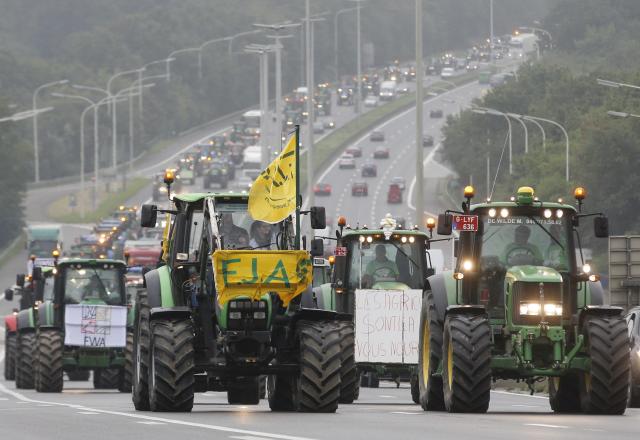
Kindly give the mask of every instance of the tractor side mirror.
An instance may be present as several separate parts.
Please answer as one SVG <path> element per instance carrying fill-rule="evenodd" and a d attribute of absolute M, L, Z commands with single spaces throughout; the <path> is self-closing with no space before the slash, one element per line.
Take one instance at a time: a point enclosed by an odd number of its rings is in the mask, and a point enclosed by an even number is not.
<path fill-rule="evenodd" d="M 454 257 L 457 258 L 459 257 L 459 250 L 460 244 L 459 239 L 454 239 L 453 247 L 454 253 Z"/>
<path fill-rule="evenodd" d="M 157 205 L 143 205 L 141 209 L 141 226 L 147 228 L 151 228 L 155 227 L 157 220 Z"/>
<path fill-rule="evenodd" d="M 449 214 L 440 214 L 438 217 L 437 227 L 437 231 L 438 235 L 442 235 L 447 236 L 452 234 L 452 216 Z"/>
<path fill-rule="evenodd" d="M 345 277 L 346 269 L 346 255 L 336 255 L 333 270 L 333 279 L 332 286 L 338 293 L 343 292 L 346 287 Z"/>
<path fill-rule="evenodd" d="M 609 227 L 608 218 L 604 216 L 599 216 L 594 218 L 594 233 L 597 238 L 605 238 L 609 237 Z"/>
<path fill-rule="evenodd" d="M 4 292 L 4 296 L 7 301 L 12 301 L 13 299 L 14 292 L 13 291 L 11 288 L 7 288 Z"/>
<path fill-rule="evenodd" d="M 435 269 L 433 268 L 429 268 L 425 269 L 425 278 L 428 278 L 434 275 L 435 275 Z"/>
<path fill-rule="evenodd" d="M 32 280 L 34 281 L 38 281 L 43 279 L 42 270 L 42 268 L 40 267 L 34 267 L 32 270 Z"/>
<path fill-rule="evenodd" d="M 322 239 L 313 239 L 311 242 L 311 246 L 310 253 L 312 257 L 322 257 L 324 254 L 324 243 Z"/>
<path fill-rule="evenodd" d="M 321 206 L 310 207 L 310 217 L 311 225 L 312 229 L 326 229 L 326 218 L 325 207 Z"/>
<path fill-rule="evenodd" d="M 23 288 L 25 284 L 25 274 L 17 274 L 16 279 L 16 285 L 21 288 Z"/>

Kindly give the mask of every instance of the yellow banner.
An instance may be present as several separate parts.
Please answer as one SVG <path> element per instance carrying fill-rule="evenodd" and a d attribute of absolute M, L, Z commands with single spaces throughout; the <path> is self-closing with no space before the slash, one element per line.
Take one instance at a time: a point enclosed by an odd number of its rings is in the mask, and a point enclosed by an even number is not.
<path fill-rule="evenodd" d="M 302 293 L 312 282 L 312 263 L 308 252 L 296 250 L 279 251 L 263 250 L 218 250 L 213 253 L 213 262 L 215 273 L 215 282 L 220 306 L 239 296 L 247 296 L 255 300 L 270 292 L 276 292 L 286 307 L 291 300 Z"/>
<path fill-rule="evenodd" d="M 273 224 L 282 221 L 295 211 L 296 207 L 296 135 L 294 134 L 278 157 L 258 176 L 250 189 L 248 203 L 248 211 L 253 219 Z"/>

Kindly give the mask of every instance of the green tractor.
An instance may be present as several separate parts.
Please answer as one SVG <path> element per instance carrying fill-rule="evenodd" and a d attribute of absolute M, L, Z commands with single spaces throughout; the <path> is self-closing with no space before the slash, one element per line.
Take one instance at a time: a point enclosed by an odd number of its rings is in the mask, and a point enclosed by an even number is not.
<path fill-rule="evenodd" d="M 278 411 L 335 412 L 340 398 L 342 377 L 355 374 L 352 366 L 341 364 L 341 353 L 354 349 L 341 339 L 352 318 L 325 308 L 302 306 L 313 303 L 311 280 L 313 268 L 310 255 L 320 256 L 324 253 L 322 240 L 311 241 L 311 253 L 305 250 L 306 242 L 298 235 L 301 212 L 297 209 L 295 220 L 290 216 L 274 226 L 254 221 L 248 211 L 248 196 L 236 193 L 222 194 L 178 194 L 172 197 L 174 209 L 163 210 L 151 205 L 143 205 L 141 219 L 143 227 L 155 226 L 158 211 L 172 215 L 171 227 L 164 241 L 163 260 L 165 264 L 145 274 L 146 291 L 138 292 L 134 339 L 133 403 L 137 410 L 188 412 L 192 410 L 195 392 L 226 391 L 229 404 L 259 404 L 261 377 L 267 376 L 269 408 Z M 324 208 L 311 208 L 309 212 L 313 229 L 325 229 Z"/>
<path fill-rule="evenodd" d="M 418 325 L 420 317 L 420 305 L 428 277 L 434 273 L 429 253 L 430 235 L 416 229 L 404 229 L 388 214 L 377 229 L 345 227 L 346 221 L 342 216 L 338 222 L 339 227 L 332 284 L 321 286 L 324 292 L 330 291 L 332 305 L 336 311 L 354 316 L 355 338 L 355 361 L 361 376 L 358 386 L 378 387 L 380 377 L 394 379 L 399 387 L 400 379 L 410 379 L 412 399 L 418 404 L 418 388 L 416 367 L 418 363 Z M 436 225 L 432 218 L 427 226 L 431 229 Z"/>
<path fill-rule="evenodd" d="M 462 212 L 448 211 L 438 217 L 438 233 L 442 235 L 460 234 L 455 246 L 456 265 L 454 270 L 430 277 L 423 301 L 420 328 L 419 386 L 421 406 L 426 410 L 446 410 L 450 412 L 487 412 L 492 380 L 508 379 L 526 382 L 533 393 L 533 382 L 548 380 L 550 406 L 556 413 L 579 412 L 598 414 L 621 414 L 625 411 L 629 387 L 630 353 L 626 324 L 620 308 L 604 305 L 604 296 L 598 275 L 592 274 L 590 266 L 577 260 L 582 251 L 578 227 L 585 217 L 594 217 L 594 237 L 608 237 L 608 219 L 602 213 L 582 214 L 582 204 L 587 192 L 582 188 L 576 188 L 577 209 L 568 203 L 539 201 L 531 187 L 520 187 L 511 201 L 470 204 L 475 190 L 470 186 L 465 188 L 466 201 L 462 205 Z"/>
<path fill-rule="evenodd" d="M 124 392 L 131 390 L 130 375 L 128 381 L 124 371 L 126 351 L 131 350 L 132 338 L 131 328 L 127 323 L 127 308 L 124 277 L 126 268 L 124 262 L 115 260 L 66 259 L 56 262 L 56 267 L 34 268 L 32 276 L 35 285 L 34 306 L 18 313 L 17 375 L 16 379 L 18 388 L 34 388 L 40 392 L 61 392 L 63 388 L 63 373 L 66 372 L 71 380 L 87 380 L 89 371 L 93 370 L 93 384 L 96 389 L 118 389 Z"/>

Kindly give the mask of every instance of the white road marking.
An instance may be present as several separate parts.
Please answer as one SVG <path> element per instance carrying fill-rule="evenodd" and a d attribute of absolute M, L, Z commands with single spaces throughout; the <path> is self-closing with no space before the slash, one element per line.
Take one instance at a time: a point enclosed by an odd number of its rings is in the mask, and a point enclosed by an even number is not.
<path fill-rule="evenodd" d="M 139 421 L 135 423 L 149 425 L 164 425 L 167 423 L 152 421 Z"/>
<path fill-rule="evenodd" d="M 0 401 L 7 401 L 10 399 L 6 398 L 2 397 L 1 399 L 0 397 Z"/>
<path fill-rule="evenodd" d="M 99 415 L 100 413 L 92 411 L 81 411 L 77 413 L 79 414 L 88 415 Z"/>
<path fill-rule="evenodd" d="M 244 440 L 266 440 L 266 438 L 265 437 L 247 436 L 231 436 L 229 437 L 233 439 Z"/>
<path fill-rule="evenodd" d="M 421 412 L 411 412 L 397 411 L 393 411 L 395 412 L 391 412 L 391 414 L 395 414 L 412 415 L 418 415 L 423 413 Z"/>
<path fill-rule="evenodd" d="M 314 440 L 310 438 L 295 436 L 284 434 L 270 433 L 234 428 L 225 426 L 205 424 L 154 416 L 150 416 L 137 413 L 129 413 L 114 411 L 92 408 L 88 408 L 83 406 L 65 403 L 45 401 L 31 399 L 15 391 L 8 389 L 0 382 L 0 391 L 21 401 L 16 403 L 40 403 L 76 409 L 85 409 L 97 413 L 143 420 L 147 421 L 162 422 L 169 424 L 199 428 L 214 431 L 225 432 L 263 437 L 270 439 L 289 440 Z"/>
<path fill-rule="evenodd" d="M 386 398 L 392 398 L 394 399 L 398 397 L 391 395 L 380 395 L 377 397 Z"/>
<path fill-rule="evenodd" d="M 538 408 L 541 406 L 539 405 L 529 405 L 519 404 L 515 404 L 510 406 L 513 406 L 511 407 L 528 408 Z"/>
<path fill-rule="evenodd" d="M 533 423 L 526 423 L 528 424 L 524 424 L 524 426 L 530 426 L 547 428 L 558 429 L 568 429 L 569 427 L 570 426 L 560 425 L 543 424 Z"/>
<path fill-rule="evenodd" d="M 525 398 L 531 398 L 548 400 L 548 396 L 543 396 L 533 395 L 527 394 L 517 393 L 506 391 L 492 390 L 491 392 L 496 394 L 500 394 L 517 396 Z"/>

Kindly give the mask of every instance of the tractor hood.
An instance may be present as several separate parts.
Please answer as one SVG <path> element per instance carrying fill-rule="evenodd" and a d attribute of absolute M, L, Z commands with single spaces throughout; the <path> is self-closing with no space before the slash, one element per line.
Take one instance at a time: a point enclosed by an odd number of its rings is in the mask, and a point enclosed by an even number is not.
<path fill-rule="evenodd" d="M 552 268 L 543 266 L 523 265 L 513 266 L 507 270 L 505 278 L 506 282 L 519 282 L 542 283 L 562 283 L 562 277 L 559 272 Z"/>
<path fill-rule="evenodd" d="M 401 282 L 393 281 L 384 281 L 375 283 L 372 287 L 373 290 L 410 290 L 410 287 L 406 284 Z"/>

